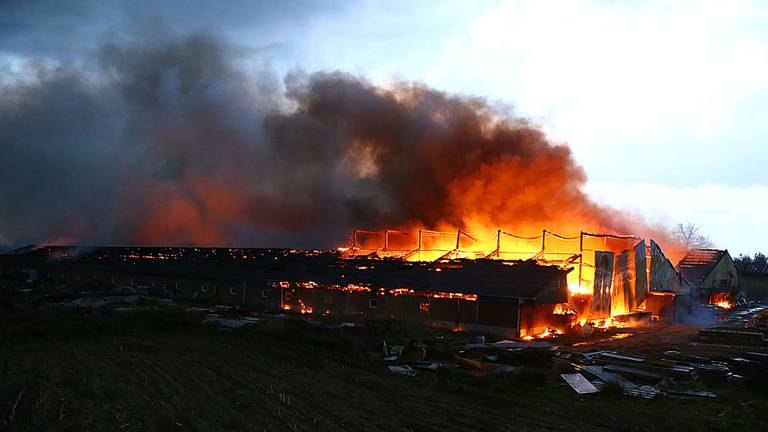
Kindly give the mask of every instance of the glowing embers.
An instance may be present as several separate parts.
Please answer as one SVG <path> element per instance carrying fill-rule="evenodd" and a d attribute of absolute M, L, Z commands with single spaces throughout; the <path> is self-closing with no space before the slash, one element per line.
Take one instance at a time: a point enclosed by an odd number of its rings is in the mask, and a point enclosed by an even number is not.
<path fill-rule="evenodd" d="M 359 292 L 371 292 L 371 288 L 363 285 L 349 283 L 351 284 L 342 285 L 332 284 L 320 286 L 317 282 L 312 281 L 302 282 L 298 282 L 279 281 L 271 283 L 274 288 L 290 289 L 292 288 L 313 289 L 317 289 L 317 288 L 334 291 L 348 292 L 352 293 Z"/>
<path fill-rule="evenodd" d="M 299 309 L 299 313 L 302 314 L 311 314 L 313 311 L 313 307 L 305 305 L 303 301 L 299 299 L 298 301 Z"/>
<path fill-rule="evenodd" d="M 543 332 L 536 336 L 536 337 L 541 338 L 546 338 L 553 337 L 561 333 L 556 329 L 551 328 L 547 328 Z"/>
<path fill-rule="evenodd" d="M 571 346 L 575 347 L 607 342 L 623 339 L 634 336 L 634 333 L 618 333 L 611 336 L 599 339 L 579 342 L 572 344 Z"/>
<path fill-rule="evenodd" d="M 730 309 L 734 307 L 735 303 L 735 294 L 728 292 L 719 292 L 721 293 L 716 293 L 709 296 L 709 304 L 715 305 L 719 308 L 724 309 Z"/>
<path fill-rule="evenodd" d="M 526 335 L 522 337 L 522 340 L 527 341 L 532 341 L 536 339 L 549 339 L 554 338 L 562 334 L 561 331 L 554 328 L 547 327 L 541 332 L 537 334 L 533 335 Z"/>
<path fill-rule="evenodd" d="M 566 303 L 559 303 L 554 305 L 553 311 L 552 313 L 556 315 L 574 315 L 577 313 L 576 312 L 571 306 Z"/>
<path fill-rule="evenodd" d="M 582 328 L 589 327 L 594 331 L 606 331 L 610 329 L 621 328 L 627 328 L 642 327 L 650 325 L 652 316 L 651 312 L 643 311 L 636 311 L 631 313 L 619 315 L 616 315 L 606 318 L 579 321 L 579 324 Z"/>
<path fill-rule="evenodd" d="M 595 320 L 587 320 L 569 325 L 560 329 L 554 327 L 548 326 L 534 334 L 523 334 L 521 338 L 524 341 L 545 340 L 563 337 L 570 338 L 577 337 L 578 339 L 589 337 L 594 334 L 610 334 L 618 329 L 631 328 L 641 325 L 638 321 L 628 320 L 621 320 L 625 317 L 618 317 L 619 319 L 610 318 Z M 587 345 L 593 343 L 617 340 L 633 336 L 633 333 L 621 332 L 593 341 L 578 342 L 572 346 Z"/>
<path fill-rule="evenodd" d="M 412 289 L 404 288 L 390 289 L 380 288 L 374 289 L 370 287 L 357 284 L 338 285 L 334 284 L 321 285 L 313 281 L 299 282 L 277 281 L 272 283 L 272 288 L 281 288 L 284 301 L 289 302 L 282 305 L 282 310 L 293 311 L 303 314 L 312 314 L 314 310 L 313 306 L 306 304 L 298 297 L 301 293 L 300 289 L 315 289 L 351 293 L 370 293 L 376 296 L 409 296 L 423 299 L 450 299 L 472 301 L 477 301 L 478 296 L 474 294 L 430 291 L 416 291 Z M 419 313 L 430 314 L 430 301 L 419 302 Z M 331 310 L 326 310 L 322 315 L 329 315 Z M 377 299 L 369 299 L 374 300 L 378 303 Z"/>
<path fill-rule="evenodd" d="M 595 329 L 604 329 L 628 327 L 628 323 L 626 323 L 619 321 L 613 317 L 608 318 L 592 320 L 588 323 Z"/>
<path fill-rule="evenodd" d="M 371 288 L 369 287 L 357 284 L 348 284 L 346 285 L 330 285 L 326 287 L 327 289 L 345 292 L 371 292 Z"/>
<path fill-rule="evenodd" d="M 733 305 L 730 301 L 724 300 L 714 303 L 716 304 L 715 305 L 723 309 L 730 309 L 734 306 Z"/>
<path fill-rule="evenodd" d="M 535 335 L 535 337 L 539 339 L 543 339 L 555 337 L 561 334 L 562 333 L 558 330 L 553 328 L 546 328 L 544 331 L 539 334 Z"/>
<path fill-rule="evenodd" d="M 307 305 L 299 298 L 296 302 L 297 306 L 295 310 L 293 305 L 287 303 L 283 304 L 281 308 L 285 311 L 292 311 L 294 310 L 302 315 L 307 314 L 312 314 L 314 310 L 312 306 Z M 323 316 L 330 315 L 330 310 L 323 311 Z"/>
<path fill-rule="evenodd" d="M 415 291 L 412 289 L 404 288 L 390 289 L 388 293 L 395 296 L 403 296 L 401 295 L 448 299 L 457 299 L 471 301 L 477 301 L 477 295 L 473 294 L 468 294 L 445 292 L 423 291 Z"/>

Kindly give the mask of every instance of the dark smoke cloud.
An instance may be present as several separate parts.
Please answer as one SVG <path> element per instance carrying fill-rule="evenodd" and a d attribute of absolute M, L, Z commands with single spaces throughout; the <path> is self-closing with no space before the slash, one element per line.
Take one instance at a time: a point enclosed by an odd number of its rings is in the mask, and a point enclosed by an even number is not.
<path fill-rule="evenodd" d="M 232 0 L 217 2 L 206 0 L 167 0 L 160 2 L 152 0 L 71 0 L 67 1 L 51 0 L 3 0 L 0 9 L 0 51 L 25 56 L 41 56 L 60 60 L 77 61 L 84 55 L 98 48 L 105 38 L 120 37 L 139 37 L 149 31 L 171 34 L 181 34 L 193 31 L 225 29 L 237 38 L 256 38 L 266 45 L 280 44 L 285 51 L 290 45 L 291 36 L 315 16 L 342 11 L 348 4 L 325 0 L 298 0 L 284 1 L 258 0 Z"/>
<path fill-rule="evenodd" d="M 503 226 L 513 222 L 542 223 L 560 220 L 593 221 L 595 212 L 603 214 L 594 225 L 620 230 L 613 213 L 595 207 L 580 191 L 585 178 L 566 147 L 551 145 L 538 129 L 483 100 L 446 94 L 417 84 L 402 83 L 384 90 L 361 78 L 341 73 L 291 73 L 282 82 L 270 71 L 249 71 L 242 63 L 247 53 L 215 36 L 196 34 L 179 39 L 145 39 L 129 44 L 106 44 L 98 51 L 98 74 L 72 67 L 27 66 L 25 80 L 3 84 L 0 103 L 0 242 L 60 242 L 102 244 L 197 244 L 318 247 L 337 245 L 353 227 L 387 227 L 409 225 L 463 227 L 470 219 Z"/>
<path fill-rule="evenodd" d="M 34 76 L 32 84 L 5 85 L 0 92 L 0 240 L 16 243 L 58 238 L 62 235 L 74 236 L 90 233 L 100 217 L 106 213 L 111 203 L 108 197 L 114 196 L 116 178 L 110 166 L 116 163 L 119 123 L 114 100 L 109 91 L 93 89 L 78 71 L 63 69 L 47 69 L 41 66 L 29 66 L 26 73 Z"/>
<path fill-rule="evenodd" d="M 12 243 L 42 241 L 131 242 L 147 193 L 162 180 L 174 181 L 191 165 L 219 165 L 219 159 L 195 151 L 195 147 L 213 154 L 221 143 L 211 138 L 210 129 L 218 126 L 233 133 L 253 134 L 251 124 L 258 124 L 258 116 L 228 115 L 232 111 L 253 112 L 257 103 L 245 94 L 246 85 L 235 70 L 233 51 L 213 37 L 199 35 L 155 45 L 143 43 L 125 47 L 105 45 L 99 55 L 103 73 L 96 78 L 86 71 L 69 66 L 53 68 L 38 64 L 27 65 L 19 78 L 3 84 L 0 105 L 0 239 Z M 206 116 L 206 111 L 215 111 L 214 115 Z"/>

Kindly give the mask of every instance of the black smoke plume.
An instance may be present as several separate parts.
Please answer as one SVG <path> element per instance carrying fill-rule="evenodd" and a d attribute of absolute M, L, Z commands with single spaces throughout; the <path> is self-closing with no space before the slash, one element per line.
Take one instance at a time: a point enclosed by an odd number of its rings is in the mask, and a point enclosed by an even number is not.
<path fill-rule="evenodd" d="M 580 226 L 587 229 L 625 231 L 630 228 L 620 214 L 596 206 L 580 191 L 586 177 L 567 147 L 550 143 L 538 128 L 483 99 L 446 94 L 419 84 L 401 83 L 384 88 L 347 73 L 291 73 L 282 80 L 269 71 L 247 67 L 248 53 L 212 35 L 194 34 L 183 38 L 105 44 L 90 67 L 27 65 L 2 81 L 0 112 L 0 242 L 13 244 L 42 242 L 90 244 L 217 245 L 322 247 L 338 245 L 352 228 L 422 226 L 430 228 L 501 227 L 520 230 Z"/>

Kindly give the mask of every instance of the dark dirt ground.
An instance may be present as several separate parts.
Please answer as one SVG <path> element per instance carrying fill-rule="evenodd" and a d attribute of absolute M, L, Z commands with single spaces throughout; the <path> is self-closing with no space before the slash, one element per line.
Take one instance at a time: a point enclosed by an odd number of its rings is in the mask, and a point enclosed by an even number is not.
<path fill-rule="evenodd" d="M 479 378 L 438 371 L 407 378 L 387 371 L 376 348 L 391 327 L 321 331 L 261 326 L 227 333 L 200 324 L 201 316 L 179 311 L 150 311 L 115 314 L 85 314 L 57 308 L 19 305 L 10 310 L 0 310 L 0 430 L 239 431 L 432 431 L 463 430 L 504 431 L 512 430 L 625 431 L 765 430 L 768 423 L 768 394 L 764 383 L 722 384 L 718 399 L 667 399 L 645 400 L 626 397 L 615 391 L 580 397 L 558 379 L 554 371 L 535 368 L 516 376 L 499 375 Z M 690 327 L 646 330 L 626 339 L 604 342 L 610 346 L 632 345 L 646 349 L 686 344 L 696 333 Z M 599 342 L 583 349 L 592 350 L 602 346 Z"/>

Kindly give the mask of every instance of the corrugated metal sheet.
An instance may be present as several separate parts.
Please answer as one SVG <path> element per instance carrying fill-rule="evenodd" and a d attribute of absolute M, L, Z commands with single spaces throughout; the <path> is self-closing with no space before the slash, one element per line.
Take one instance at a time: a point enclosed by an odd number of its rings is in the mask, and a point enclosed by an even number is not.
<path fill-rule="evenodd" d="M 649 284 L 649 291 L 654 291 L 661 292 L 666 291 L 680 293 L 687 290 L 687 288 L 684 290 L 679 278 L 678 272 L 669 260 L 664 254 L 660 247 L 655 241 L 651 240 L 650 244 L 651 258 L 651 269 Z"/>
<path fill-rule="evenodd" d="M 614 253 L 606 251 L 595 251 L 595 272 L 593 293 L 592 314 L 599 317 L 609 316 L 610 312 L 613 275 L 614 267 Z"/>

